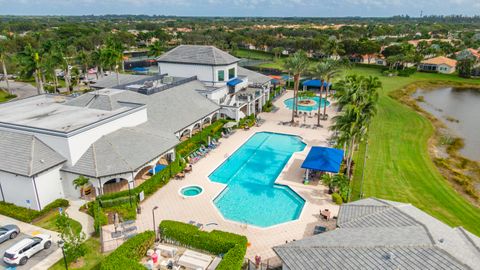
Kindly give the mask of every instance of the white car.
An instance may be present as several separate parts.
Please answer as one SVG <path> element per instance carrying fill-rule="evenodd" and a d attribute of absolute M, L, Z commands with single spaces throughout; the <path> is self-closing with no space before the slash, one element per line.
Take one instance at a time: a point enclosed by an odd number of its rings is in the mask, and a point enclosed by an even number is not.
<path fill-rule="evenodd" d="M 25 265 L 29 259 L 37 253 L 44 249 L 50 248 L 52 243 L 50 235 L 43 234 L 39 234 L 32 237 L 26 238 L 21 240 L 6 250 L 3 259 L 5 263 L 13 265 Z"/>

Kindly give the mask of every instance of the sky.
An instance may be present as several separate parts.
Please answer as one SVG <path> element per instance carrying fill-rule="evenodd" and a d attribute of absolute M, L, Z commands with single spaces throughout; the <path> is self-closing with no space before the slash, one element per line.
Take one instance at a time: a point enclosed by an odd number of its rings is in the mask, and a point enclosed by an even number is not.
<path fill-rule="evenodd" d="M 408 15 L 414 17 L 419 16 L 421 11 L 426 15 L 450 15 L 455 14 L 471 16 L 480 14 L 480 0 L 0 0 L 0 14 L 5 15 L 84 15 L 123 14 L 169 15 L 184 16 L 235 16 L 296 17 L 338 17 L 351 16 L 374 17 L 385 17 L 397 15 Z"/>

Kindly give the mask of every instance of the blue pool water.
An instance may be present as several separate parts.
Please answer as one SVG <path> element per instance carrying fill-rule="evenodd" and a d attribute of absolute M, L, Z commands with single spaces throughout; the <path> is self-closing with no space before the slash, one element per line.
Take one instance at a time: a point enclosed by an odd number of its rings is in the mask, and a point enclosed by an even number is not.
<path fill-rule="evenodd" d="M 298 219 L 305 202 L 298 194 L 286 186 L 273 184 L 276 179 L 294 152 L 301 151 L 306 147 L 299 137 L 275 133 L 259 132 L 254 135 L 246 142 L 208 177 L 213 181 L 228 185 L 213 202 L 226 219 L 262 227 L 266 227 L 293 220 Z"/>
<path fill-rule="evenodd" d="M 202 188 L 198 186 L 191 186 L 183 188 L 181 190 L 182 195 L 189 197 L 195 196 L 199 195 L 202 191 Z"/>
<path fill-rule="evenodd" d="M 315 105 L 311 106 L 306 106 L 298 105 L 298 110 L 303 111 L 309 111 L 307 112 L 314 111 L 318 111 L 318 106 L 320 98 L 317 95 L 316 97 L 306 98 L 304 99 L 310 99 L 314 101 L 315 101 Z M 293 97 L 289 99 L 285 100 L 284 103 L 287 108 L 291 110 L 293 109 L 294 101 Z M 325 105 L 325 100 L 326 99 L 322 98 L 321 107 L 323 108 Z M 330 103 L 327 99 L 326 103 L 328 107 L 330 104 Z"/>

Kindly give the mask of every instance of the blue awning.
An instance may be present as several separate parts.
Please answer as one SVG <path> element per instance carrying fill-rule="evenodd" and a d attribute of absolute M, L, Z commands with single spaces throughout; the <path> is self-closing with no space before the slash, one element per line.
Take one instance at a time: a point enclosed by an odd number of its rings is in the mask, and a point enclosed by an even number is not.
<path fill-rule="evenodd" d="M 148 171 L 148 173 L 153 174 L 155 174 L 159 172 L 165 168 L 167 166 L 162 164 L 157 164 L 156 166 Z"/>
<path fill-rule="evenodd" d="M 234 79 L 233 79 L 227 82 L 227 85 L 230 86 L 235 86 L 243 82 L 241 79 L 236 79 L 238 78 Z"/>
<path fill-rule="evenodd" d="M 307 80 L 303 82 L 303 86 L 311 87 L 315 87 L 320 88 L 321 86 L 321 81 L 319 80 Z M 325 81 L 323 85 L 324 85 L 324 87 L 332 86 L 330 85 L 332 84 Z"/>
<path fill-rule="evenodd" d="M 342 163 L 344 151 L 339 149 L 323 147 L 315 146 L 311 148 L 311 149 L 301 167 L 306 169 L 310 169 L 312 170 L 328 172 L 337 173 L 339 172 L 341 163 Z"/>

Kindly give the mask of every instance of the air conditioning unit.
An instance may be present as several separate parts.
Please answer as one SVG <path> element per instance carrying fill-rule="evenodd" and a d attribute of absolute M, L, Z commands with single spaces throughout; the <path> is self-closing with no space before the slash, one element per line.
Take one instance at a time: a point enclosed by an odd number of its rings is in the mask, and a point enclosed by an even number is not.
<path fill-rule="evenodd" d="M 162 80 L 163 83 L 165 84 L 169 84 L 173 83 L 174 78 L 171 76 L 165 76 Z"/>

